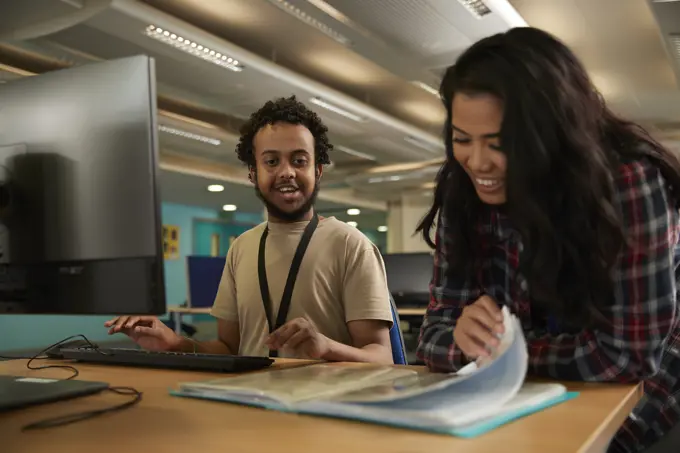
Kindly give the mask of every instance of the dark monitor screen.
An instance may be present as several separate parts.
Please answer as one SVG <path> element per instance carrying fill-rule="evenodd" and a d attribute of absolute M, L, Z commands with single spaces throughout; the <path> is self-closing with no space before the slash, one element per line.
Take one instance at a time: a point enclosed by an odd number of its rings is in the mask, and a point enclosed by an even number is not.
<path fill-rule="evenodd" d="M 153 58 L 139 56 L 90 64 L 30 77 L 0 85 L 0 313 L 83 314 L 161 314 L 165 312 L 165 303 L 160 208 L 156 178 L 158 166 L 155 77 Z"/>
<path fill-rule="evenodd" d="M 429 285 L 432 277 L 433 265 L 433 255 L 429 253 L 400 253 L 398 254 L 387 254 L 383 255 L 385 266 L 388 285 L 390 291 L 397 305 L 420 305 L 427 304 L 429 297 Z"/>

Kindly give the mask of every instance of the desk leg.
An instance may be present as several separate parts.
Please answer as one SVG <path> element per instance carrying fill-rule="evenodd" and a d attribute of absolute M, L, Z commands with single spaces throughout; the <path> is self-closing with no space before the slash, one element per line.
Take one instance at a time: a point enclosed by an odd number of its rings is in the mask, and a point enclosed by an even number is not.
<path fill-rule="evenodd" d="M 175 327 L 175 332 L 178 336 L 182 334 L 181 324 L 182 326 L 182 313 L 180 312 L 174 312 L 172 313 Z"/>

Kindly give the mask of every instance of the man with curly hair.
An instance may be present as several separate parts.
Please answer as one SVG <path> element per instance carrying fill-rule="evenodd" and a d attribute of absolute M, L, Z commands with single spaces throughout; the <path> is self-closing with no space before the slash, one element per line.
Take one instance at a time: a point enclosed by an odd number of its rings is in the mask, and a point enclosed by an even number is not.
<path fill-rule="evenodd" d="M 327 128 L 315 113 L 292 96 L 268 102 L 243 125 L 237 151 L 238 157 L 249 168 L 249 178 L 267 210 L 268 220 L 239 236 L 229 249 L 224 270 L 212 312 L 218 321 L 218 340 L 199 342 L 178 336 L 155 317 L 119 317 L 105 323 L 111 334 L 122 331 L 146 349 L 262 356 L 266 355 L 344 361 L 393 363 L 389 334 L 392 316 L 383 262 L 379 250 L 358 230 L 333 217 L 321 218 L 314 209 L 324 165 L 330 164 L 329 153 L 332 149 L 327 136 Z"/>

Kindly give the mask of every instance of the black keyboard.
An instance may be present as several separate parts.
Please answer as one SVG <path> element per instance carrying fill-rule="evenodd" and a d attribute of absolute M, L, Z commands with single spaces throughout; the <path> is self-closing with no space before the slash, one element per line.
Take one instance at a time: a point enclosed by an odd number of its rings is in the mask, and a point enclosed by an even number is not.
<path fill-rule="evenodd" d="M 271 365 L 275 360 L 266 357 L 235 356 L 215 354 L 147 351 L 142 349 L 122 348 L 102 348 L 81 347 L 77 348 L 62 348 L 60 352 L 64 359 L 72 359 L 84 362 L 129 366 L 134 366 L 188 370 L 195 370 L 232 373 L 256 370 L 265 368 Z"/>

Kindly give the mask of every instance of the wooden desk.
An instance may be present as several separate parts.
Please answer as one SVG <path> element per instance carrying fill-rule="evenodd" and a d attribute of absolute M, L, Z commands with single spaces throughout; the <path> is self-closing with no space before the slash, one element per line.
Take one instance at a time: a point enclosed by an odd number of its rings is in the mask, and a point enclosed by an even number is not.
<path fill-rule="evenodd" d="M 211 308 L 209 307 L 198 308 L 180 307 L 170 307 L 168 310 L 173 319 L 175 327 L 175 332 L 180 335 L 182 334 L 181 329 L 182 318 L 184 315 L 201 314 L 210 314 Z M 421 317 L 425 315 L 426 309 L 424 308 L 398 308 L 398 312 L 401 317 Z"/>
<path fill-rule="evenodd" d="M 397 310 L 400 317 L 422 317 L 424 316 L 426 312 L 426 308 L 422 307 L 424 308 L 398 308 Z"/>
<path fill-rule="evenodd" d="M 348 421 L 283 413 L 223 403 L 169 396 L 168 390 L 179 382 L 213 378 L 216 374 L 76 364 L 82 379 L 105 381 L 117 386 L 133 386 L 145 394 L 138 406 L 67 426 L 32 432 L 20 432 L 21 426 L 41 419 L 120 403 L 124 397 L 107 393 L 0 414 L 0 450 L 4 453 L 52 453 L 59 450 L 74 453 L 117 453 L 129 451 L 157 451 L 166 453 L 261 452 L 291 453 L 327 451 L 331 453 L 362 452 L 381 453 L 440 452 L 473 453 L 503 452 L 509 448 L 526 453 L 601 453 L 628 414 L 641 397 L 642 385 L 567 384 L 570 389 L 582 392 L 581 396 L 545 411 L 521 419 L 475 439 L 464 439 Z M 55 377 L 65 376 L 66 370 L 29 371 L 25 367 L 25 361 L 0 362 L 0 373 L 13 375 Z M 301 361 L 280 360 L 275 366 L 295 365 Z"/>

